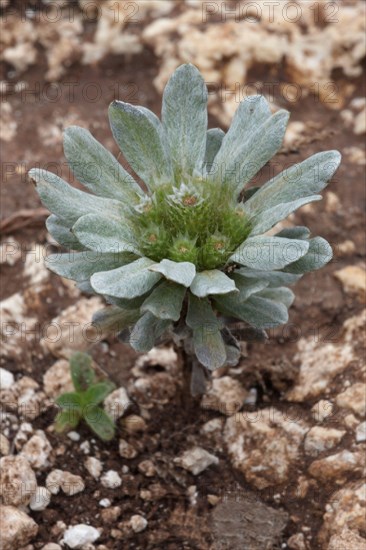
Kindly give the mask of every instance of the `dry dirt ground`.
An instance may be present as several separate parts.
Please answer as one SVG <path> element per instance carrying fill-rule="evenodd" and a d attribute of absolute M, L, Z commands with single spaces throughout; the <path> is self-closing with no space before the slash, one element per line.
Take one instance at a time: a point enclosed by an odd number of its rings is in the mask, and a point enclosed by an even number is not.
<path fill-rule="evenodd" d="M 215 21 L 207 28 L 190 22 L 169 30 L 164 42 L 152 42 L 154 33 L 147 25 L 161 22 L 162 14 L 148 13 L 141 27 L 148 36 L 141 39 L 138 24 L 131 27 L 132 52 L 105 46 L 99 60 L 81 64 L 79 46 L 93 36 L 99 52 L 104 40 L 95 38 L 97 20 L 86 23 L 74 45 L 75 60 L 70 52 L 52 65 L 42 38 L 33 44 L 29 33 L 25 49 L 35 48 L 34 58 L 21 67 L 14 52 L 5 56 L 2 71 L 2 227 L 1 254 L 2 270 L 1 307 L 3 338 L 1 364 L 2 432 L 0 448 L 3 466 L 0 486 L 4 550 L 56 550 L 65 545 L 70 527 L 84 523 L 98 529 L 98 538 L 84 545 L 84 550 L 131 549 L 356 550 L 366 547 L 364 475 L 365 425 L 365 364 L 364 339 L 366 279 L 364 225 L 365 192 L 364 181 L 365 157 L 362 115 L 365 106 L 362 73 L 348 74 L 346 56 L 354 45 L 350 40 L 344 45 L 342 63 L 330 68 L 329 81 L 336 92 L 334 102 L 325 101 L 306 83 L 302 84 L 303 98 L 297 102 L 282 87 L 291 81 L 285 59 L 249 64 L 244 78 L 270 94 L 274 108 L 285 107 L 291 111 L 291 124 L 283 149 L 258 177 L 259 182 L 320 150 L 339 149 L 344 159 L 322 201 L 303 208 L 288 224 L 306 225 L 332 243 L 335 259 L 320 272 L 306 275 L 295 287 L 296 298 L 287 326 L 271 331 L 265 344 L 247 343 L 239 367 L 217 372 L 203 401 L 183 399 L 181 369 L 173 351 L 165 348 L 139 357 L 113 336 L 100 339 L 89 327 L 91 315 L 100 305 L 97 299 L 80 294 L 71 283 L 46 271 L 42 258 L 56 247 L 44 227 L 45 216 L 26 171 L 39 164 L 73 182 L 62 153 L 62 129 L 72 123 L 86 127 L 115 155 L 119 154 L 108 127 L 107 106 L 115 98 L 146 106 L 159 115 L 161 101 L 160 86 L 172 58 L 175 67 L 188 53 L 180 48 L 181 41 L 198 40 L 197 33 L 224 29 L 227 22 Z M 130 407 L 119 411 L 117 438 L 108 444 L 95 439 L 83 425 L 76 432 L 59 436 L 53 431 L 54 398 L 70 386 L 67 359 L 73 349 L 88 349 L 97 367 L 127 391 Z M 216 89 L 211 105 L 210 127 L 225 126 L 234 104 Z M 206 81 L 217 82 L 235 56 L 235 49 L 211 66 L 218 72 Z M 170 7 L 169 22 L 195 10 L 182 2 Z M 362 66 L 362 54 L 357 54 L 354 66 Z M 330 24 L 323 21 L 317 26 L 326 31 Z M 195 48 L 191 61 L 201 61 Z M 58 491 L 57 474 L 65 480 Z M 47 34 L 50 43 L 61 38 Z M 33 10 L 43 3 L 29 3 Z M 3 53 L 15 45 L 4 45 Z M 118 404 L 121 392 L 113 397 Z"/>

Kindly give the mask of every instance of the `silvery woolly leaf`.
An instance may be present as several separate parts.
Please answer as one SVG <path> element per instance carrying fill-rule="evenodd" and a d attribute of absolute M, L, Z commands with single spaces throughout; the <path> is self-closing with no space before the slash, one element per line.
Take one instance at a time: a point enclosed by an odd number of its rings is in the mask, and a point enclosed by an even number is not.
<path fill-rule="evenodd" d="M 122 204 L 118 201 L 101 197 L 97 197 L 79 190 L 72 187 L 56 175 L 41 169 L 33 169 L 29 171 L 29 176 L 36 181 L 38 193 L 44 205 L 53 213 L 58 217 L 62 219 L 64 223 L 70 227 L 82 216 L 91 213 L 102 214 L 108 212 L 109 216 L 113 216 L 120 218 L 122 214 Z"/>
<path fill-rule="evenodd" d="M 104 253 L 89 251 L 78 252 L 58 253 L 50 255 L 46 258 L 45 263 L 48 269 L 61 276 L 70 279 L 80 282 L 87 280 L 95 273 L 99 271 L 104 271 L 116 268 L 131 262 L 137 258 L 130 253 L 112 254 L 105 254 Z"/>
<path fill-rule="evenodd" d="M 244 189 L 242 194 L 243 200 L 242 198 L 243 202 L 249 201 L 248 200 L 261 188 L 258 186 L 253 186 L 247 189 Z"/>
<path fill-rule="evenodd" d="M 76 287 L 82 292 L 86 294 L 97 294 L 92 287 L 89 280 L 85 280 L 85 281 L 78 282 L 76 283 Z"/>
<path fill-rule="evenodd" d="M 163 259 L 159 264 L 153 262 L 153 265 L 149 269 L 152 271 L 162 274 L 165 278 L 169 280 L 177 283 L 186 287 L 190 286 L 194 278 L 196 273 L 196 269 L 194 264 L 189 262 L 175 262 L 167 259 Z"/>
<path fill-rule="evenodd" d="M 233 346 L 229 346 L 227 345 L 225 346 L 226 354 L 226 358 L 225 365 L 230 367 L 234 367 L 240 362 L 241 353 L 239 349 Z"/>
<path fill-rule="evenodd" d="M 172 171 L 168 148 L 163 129 L 156 116 L 152 113 L 146 115 L 146 110 L 120 101 L 114 101 L 109 108 L 109 116 L 113 135 L 122 152 L 132 168 L 145 183 L 149 189 L 153 189 L 172 180 Z"/>
<path fill-rule="evenodd" d="M 225 346 L 220 329 L 221 325 L 214 312 L 208 299 L 200 299 L 189 293 L 189 298 L 188 311 L 186 320 L 187 324 L 193 331 L 193 344 L 195 353 L 200 363 L 209 369 L 213 370 L 224 365 L 226 360 L 226 353 Z"/>
<path fill-rule="evenodd" d="M 288 311 L 284 304 L 254 295 L 250 297 L 245 301 L 240 303 L 229 295 L 215 298 L 215 304 L 222 313 L 244 321 L 258 329 L 262 329 L 271 328 L 286 323 L 288 319 Z"/>
<path fill-rule="evenodd" d="M 235 331 L 235 333 L 240 341 L 251 342 L 264 342 L 268 337 L 266 333 L 263 329 L 257 329 L 251 326 L 247 326 L 241 327 L 235 328 L 230 328 Z M 236 323 L 236 320 L 232 321 Z"/>
<path fill-rule="evenodd" d="M 46 227 L 51 236 L 61 245 L 71 250 L 85 250 L 85 247 L 79 242 L 75 236 L 71 231 L 71 227 L 55 215 L 51 214 L 46 221 Z"/>
<path fill-rule="evenodd" d="M 291 227 L 282 229 L 280 232 L 276 233 L 276 236 L 279 237 L 294 239 L 300 239 L 305 240 L 306 238 L 307 240 L 310 235 L 310 231 L 307 227 L 301 226 L 297 226 L 295 227 Z"/>
<path fill-rule="evenodd" d="M 202 298 L 212 294 L 226 294 L 232 292 L 238 292 L 238 291 L 233 280 L 231 279 L 221 271 L 214 269 L 212 270 L 208 270 L 197 273 L 190 287 L 191 292 L 197 297 Z"/>
<path fill-rule="evenodd" d="M 197 68 L 190 64 L 186 64 L 179 67 L 173 74 L 169 80 L 164 91 L 162 109 L 162 121 L 166 132 L 172 156 L 175 181 L 180 183 L 182 177 L 191 176 L 198 172 L 201 176 L 204 161 L 206 146 L 207 118 L 207 89 L 203 78 Z"/>
<path fill-rule="evenodd" d="M 117 334 L 117 339 L 121 342 L 125 344 L 129 344 L 131 331 L 128 328 L 123 330 Z"/>
<path fill-rule="evenodd" d="M 320 237 L 316 237 L 309 240 L 309 249 L 306 255 L 305 255 L 297 261 L 285 267 L 285 271 L 294 274 L 301 274 L 319 269 L 327 264 L 331 260 L 333 255 L 332 248 L 326 240 Z"/>
<path fill-rule="evenodd" d="M 261 279 L 256 280 L 256 279 L 244 277 L 239 271 L 235 271 L 232 275 L 232 277 L 235 282 L 235 284 L 239 291 L 239 295 L 236 299 L 240 302 L 247 300 L 251 295 L 256 293 L 264 289 L 269 285 L 268 281 Z"/>
<path fill-rule="evenodd" d="M 268 102 L 264 96 L 257 95 L 245 98 L 239 105 L 235 113 L 229 129 L 223 139 L 221 147 L 216 157 L 215 164 L 218 163 L 225 165 L 226 159 L 233 157 L 237 158 L 245 145 L 247 145 L 251 137 L 260 126 L 271 117 L 271 110 Z"/>
<path fill-rule="evenodd" d="M 91 134 L 88 130 L 75 126 L 69 126 L 64 133 L 64 150 L 67 161 L 77 179 L 91 191 L 99 196 L 116 199 L 120 200 L 127 208 L 130 202 L 135 203 L 143 193 L 141 189 L 131 176 L 120 164 L 111 153 L 104 148 Z"/>
<path fill-rule="evenodd" d="M 296 261 L 307 253 L 310 244 L 307 241 L 266 236 L 257 236 L 248 238 L 242 245 L 241 244 L 230 258 L 231 261 L 254 269 L 268 271 L 284 268 L 287 265 Z"/>
<path fill-rule="evenodd" d="M 319 193 L 327 184 L 340 164 L 341 156 L 338 151 L 327 151 L 312 156 L 301 163 L 293 166 L 276 176 L 268 182 L 246 202 L 246 211 L 252 213 L 259 213 L 265 209 L 268 209 L 282 203 L 291 202 L 301 198 Z"/>
<path fill-rule="evenodd" d="M 154 316 L 160 319 L 169 319 L 174 321 L 178 321 L 180 316 L 183 301 L 186 291 L 186 287 L 168 281 L 164 281 L 158 285 L 145 300 L 141 307 L 142 312 L 150 311 Z"/>
<path fill-rule="evenodd" d="M 99 272 L 91 276 L 91 284 L 95 291 L 100 294 L 112 296 L 119 298 L 131 299 L 144 294 L 150 290 L 161 278 L 160 274 L 151 272 L 148 268 L 155 263 L 147 258 L 141 258 L 131 263 L 111 271 Z"/>
<path fill-rule="evenodd" d="M 199 362 L 195 359 L 193 359 L 192 364 L 192 368 L 190 386 L 191 396 L 196 397 L 202 395 L 206 392 L 206 381 L 205 370 L 203 366 L 199 364 Z"/>
<path fill-rule="evenodd" d="M 226 362 L 227 357 L 226 354 L 226 348 L 221 336 L 220 331 L 216 330 L 211 330 L 211 326 L 202 326 L 193 330 L 193 344 L 195 353 L 200 363 L 210 370 L 214 370 L 223 366 Z"/>
<path fill-rule="evenodd" d="M 122 309 L 129 309 L 127 310 L 139 309 L 151 291 L 150 289 L 148 292 L 140 296 L 130 299 L 118 298 L 111 296 L 105 295 L 104 297 L 108 303 L 115 305 Z"/>
<path fill-rule="evenodd" d="M 137 352 L 148 352 L 154 347 L 155 343 L 163 334 L 167 330 L 171 324 L 171 320 L 164 320 L 156 318 L 152 313 L 146 312 L 135 325 L 130 336 L 130 344 Z"/>
<path fill-rule="evenodd" d="M 139 309 L 131 310 L 124 310 L 115 306 L 109 306 L 94 313 L 92 320 L 93 325 L 104 333 L 117 331 L 121 331 L 125 328 L 136 323 L 141 316 Z"/>
<path fill-rule="evenodd" d="M 269 287 L 276 287 L 284 285 L 291 285 L 298 281 L 301 277 L 301 275 L 293 274 L 289 273 L 285 273 L 281 271 L 265 271 L 253 270 L 249 268 L 240 268 L 234 272 L 249 278 L 253 278 L 254 280 L 267 282 Z"/>
<path fill-rule="evenodd" d="M 225 365 L 228 366 L 236 366 L 239 361 L 241 356 L 241 352 L 240 345 L 238 341 L 231 332 L 226 325 L 221 331 L 223 338 L 225 344 L 226 354 L 227 355 Z"/>
<path fill-rule="evenodd" d="M 137 245 L 135 236 L 125 220 L 122 219 L 118 221 L 107 216 L 107 212 L 103 215 L 97 214 L 89 214 L 80 218 L 72 228 L 73 232 L 81 243 L 89 249 L 101 253 L 113 253 L 118 254 L 122 252 L 129 252 L 141 256 Z"/>
<path fill-rule="evenodd" d="M 252 178 L 274 155 L 278 150 L 282 142 L 289 116 L 287 111 L 281 110 L 271 116 L 268 102 L 261 96 L 255 96 L 245 100 L 240 104 L 231 126 L 223 140 L 222 145 L 215 159 L 215 170 L 212 174 L 212 178 L 228 188 L 232 193 L 237 194 Z"/>
<path fill-rule="evenodd" d="M 214 160 L 221 146 L 223 138 L 225 134 L 223 130 L 219 128 L 214 128 L 207 131 L 206 144 L 206 148 L 205 157 L 204 161 L 207 172 L 210 172 L 213 167 Z"/>
<path fill-rule="evenodd" d="M 269 209 L 263 209 L 260 213 L 255 215 L 249 219 L 252 228 L 250 234 L 252 236 L 265 233 L 279 222 L 288 217 L 293 212 L 304 205 L 312 202 L 321 200 L 322 199 L 321 195 L 312 195 L 293 201 L 279 204 Z M 245 210 L 245 203 L 244 205 L 244 212 Z"/>
<path fill-rule="evenodd" d="M 265 298 L 282 303 L 288 308 L 292 305 L 295 297 L 294 293 L 287 287 L 279 287 L 275 288 L 273 287 L 271 288 L 267 288 L 259 292 L 257 296 Z"/>

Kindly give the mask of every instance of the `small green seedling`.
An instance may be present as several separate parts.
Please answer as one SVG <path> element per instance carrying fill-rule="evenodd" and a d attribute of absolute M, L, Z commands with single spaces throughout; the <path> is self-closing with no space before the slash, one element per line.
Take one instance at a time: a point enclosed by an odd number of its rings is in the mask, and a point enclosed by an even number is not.
<path fill-rule="evenodd" d="M 92 361 L 91 357 L 85 353 L 77 352 L 71 357 L 70 362 L 71 374 L 75 392 L 71 392 L 65 393 L 56 399 L 56 403 L 61 409 L 56 418 L 55 423 L 55 430 L 59 432 L 76 428 L 81 420 L 84 420 L 91 430 L 101 439 L 105 441 L 109 441 L 114 437 L 115 429 L 113 421 L 103 409 L 99 406 L 110 393 L 115 389 L 115 385 L 111 382 L 107 380 L 97 381 L 95 372 L 91 365 Z"/>

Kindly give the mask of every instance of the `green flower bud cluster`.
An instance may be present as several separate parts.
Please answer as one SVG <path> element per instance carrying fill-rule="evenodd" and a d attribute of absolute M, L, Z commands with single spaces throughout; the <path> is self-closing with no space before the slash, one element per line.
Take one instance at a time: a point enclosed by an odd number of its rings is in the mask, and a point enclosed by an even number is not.
<path fill-rule="evenodd" d="M 235 250 L 246 238 L 250 231 L 250 224 L 244 211 L 238 207 L 236 202 L 226 196 L 207 181 L 200 179 L 188 186 L 182 184 L 185 194 L 178 194 L 172 185 L 162 186 L 154 195 L 148 205 L 138 205 L 137 210 L 139 215 L 135 223 L 139 228 L 138 239 L 139 245 L 145 256 L 159 262 L 165 258 L 178 262 L 188 261 L 194 264 L 198 271 L 217 268 L 223 268 L 228 260 Z"/>

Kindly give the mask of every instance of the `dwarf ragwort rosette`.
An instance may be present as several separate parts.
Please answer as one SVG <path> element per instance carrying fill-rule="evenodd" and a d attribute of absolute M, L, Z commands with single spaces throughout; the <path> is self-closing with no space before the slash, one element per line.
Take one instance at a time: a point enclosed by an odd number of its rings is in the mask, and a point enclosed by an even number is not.
<path fill-rule="evenodd" d="M 130 167 L 146 187 L 146 191 L 86 129 L 74 126 L 66 129 L 64 141 L 65 156 L 75 176 L 91 193 L 87 193 L 73 187 L 54 174 L 36 168 L 30 172 L 42 201 L 51 212 L 46 224 L 49 232 L 57 242 L 73 252 L 49 255 L 46 266 L 61 276 L 75 280 L 81 290 L 103 296 L 109 305 L 95 315 L 93 322 L 104 331 L 118 331 L 124 337 L 128 334 L 131 345 L 138 351 L 149 351 L 165 334 L 188 341 L 200 364 L 212 370 L 227 364 L 235 364 L 239 357 L 237 342 L 230 332 L 229 322 L 241 323 L 260 331 L 285 323 L 295 294 L 288 288 L 305 273 L 323 267 L 332 257 L 331 247 L 322 237 L 311 237 L 307 227 L 291 227 L 277 231 L 275 226 L 302 205 L 321 199 L 320 193 L 339 165 L 341 155 L 336 151 L 321 152 L 277 175 L 260 187 L 245 187 L 281 147 L 289 115 L 288 111 L 280 110 L 273 114 L 266 99 L 260 95 L 248 97 L 240 103 L 227 134 L 218 128 L 207 130 L 207 90 L 201 74 L 192 64 L 179 66 L 171 77 L 164 91 L 161 120 L 146 108 L 115 101 L 110 105 L 109 116 L 113 135 Z"/>

